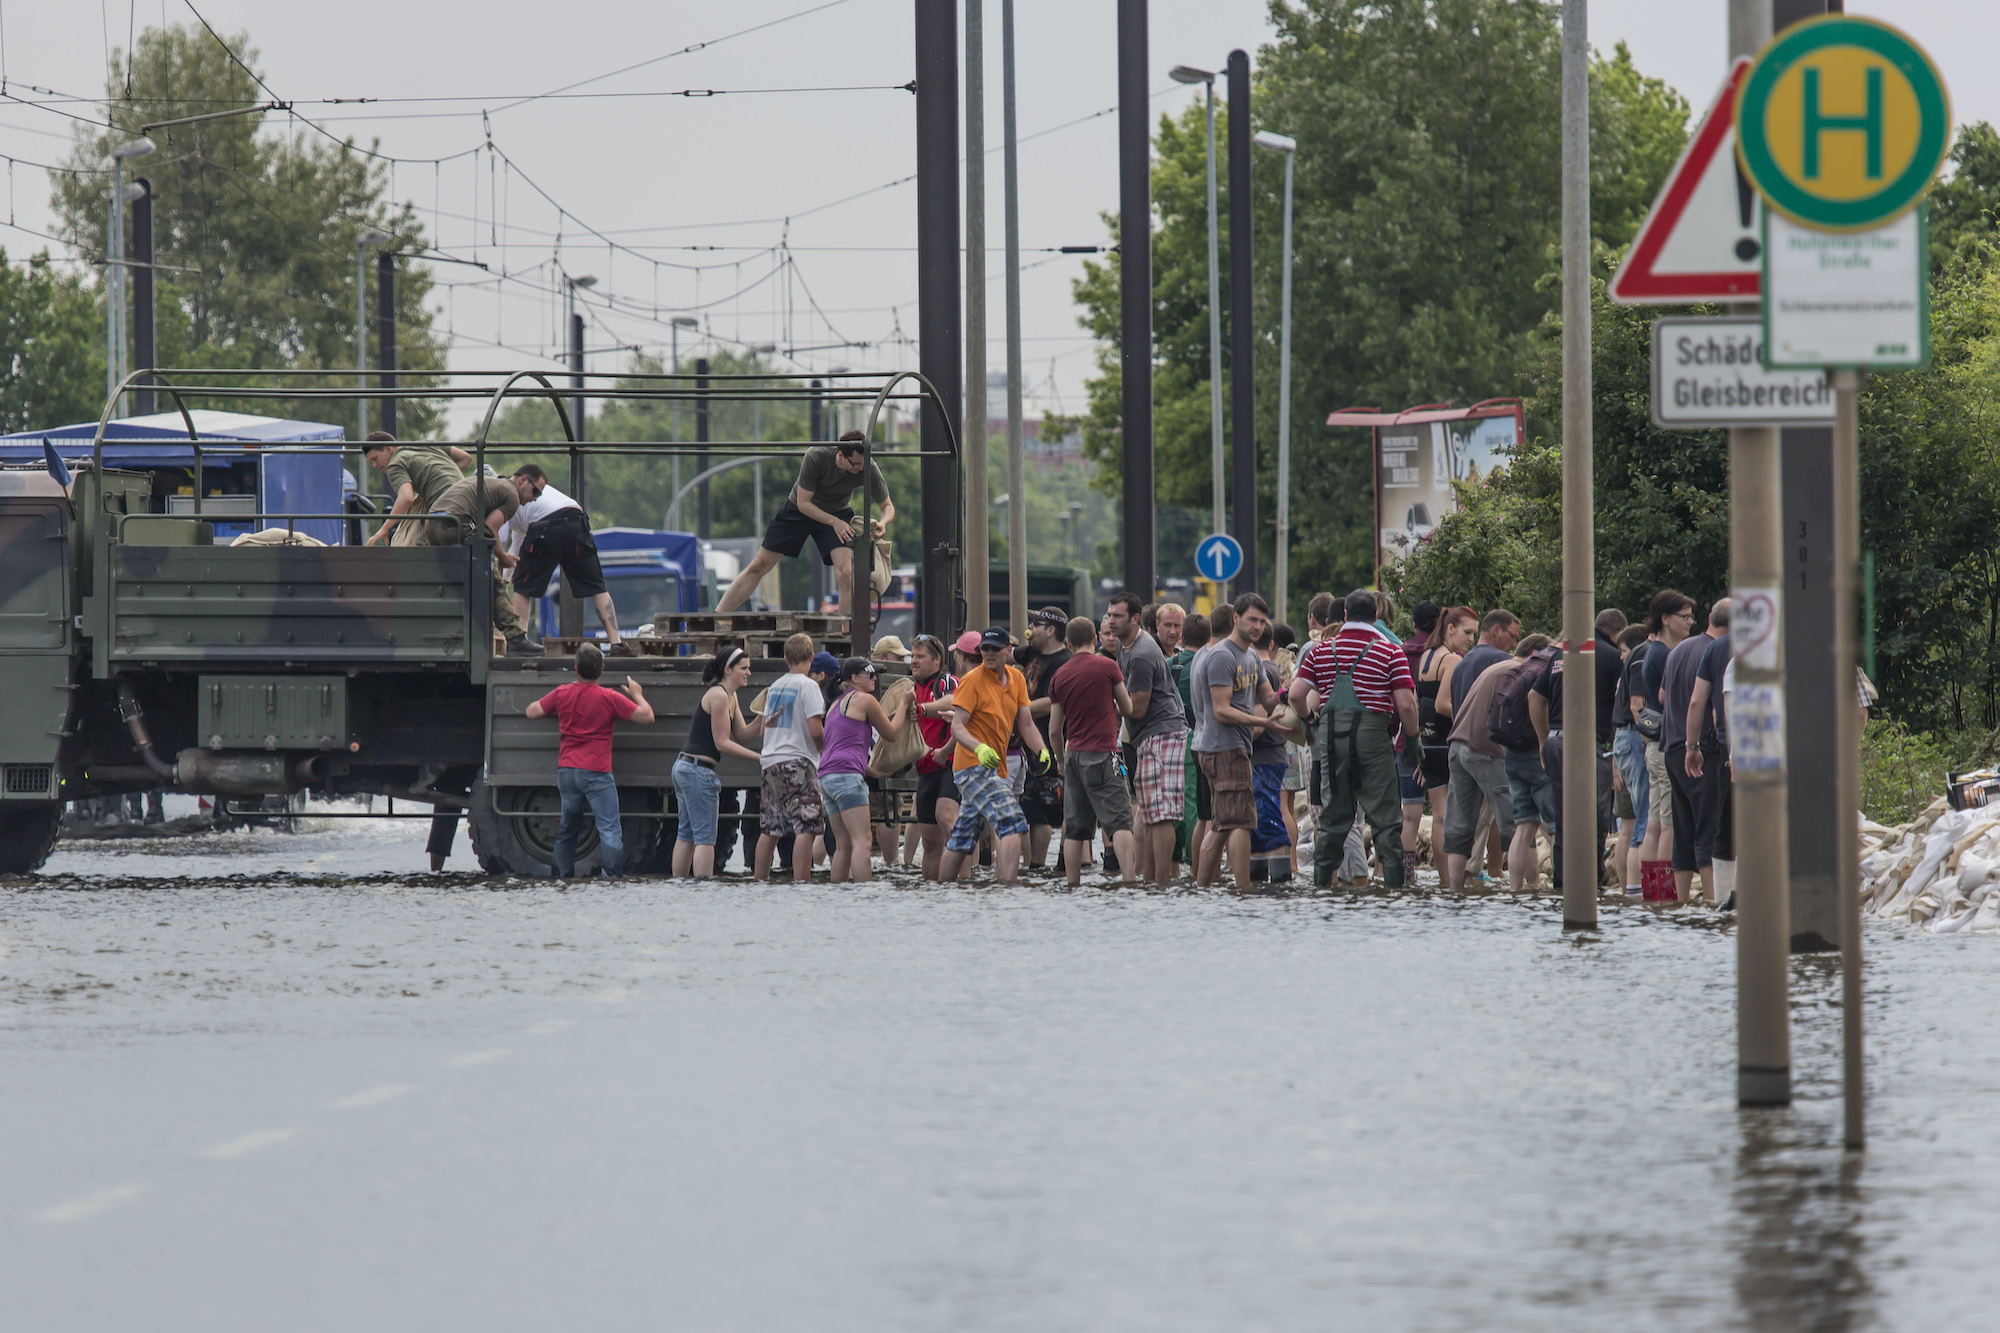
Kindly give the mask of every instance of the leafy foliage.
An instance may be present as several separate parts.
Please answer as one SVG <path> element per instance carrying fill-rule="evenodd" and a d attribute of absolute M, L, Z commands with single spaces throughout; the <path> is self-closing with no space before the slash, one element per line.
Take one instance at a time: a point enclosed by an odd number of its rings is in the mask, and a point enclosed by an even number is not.
<path fill-rule="evenodd" d="M 76 276 L 55 272 L 45 251 L 22 266 L 8 263 L 0 250 L 0 432 L 12 432 L 95 418 L 104 404 L 105 365 L 101 319 L 93 295 Z"/>
<path fill-rule="evenodd" d="M 1313 0 L 1271 7 L 1278 38 L 1259 53 L 1252 101 L 1258 125 L 1295 136 L 1293 395 L 1293 596 L 1373 578 L 1371 466 L 1367 436 L 1324 426 L 1328 412 L 1355 403 L 1467 402 L 1518 393 L 1537 356 L 1532 336 L 1555 300 L 1544 280 L 1557 236 L 1559 201 L 1559 7 L 1496 0 Z M 1154 174 L 1155 469 L 1159 503 L 1208 508 L 1210 433 L 1204 120 L 1199 106 L 1161 121 Z M 1624 48 L 1593 66 L 1593 224 L 1601 244 L 1624 244 L 1684 142 L 1686 103 L 1667 86 L 1639 74 Z M 1275 470 L 1283 157 L 1261 151 L 1252 168 L 1257 253 L 1255 302 L 1259 515 L 1271 515 Z M 1085 420 L 1085 444 L 1102 489 L 1115 494 L 1122 474 L 1117 256 L 1087 266 L 1073 293 L 1100 347 Z M 1221 300 L 1238 299 L 1228 286 L 1226 215 Z M 1259 567 L 1270 570 L 1272 530 L 1264 529 Z M 1218 126 L 1219 175 L 1227 172 L 1226 128 Z"/>
<path fill-rule="evenodd" d="M 308 129 L 285 135 L 265 134 L 263 112 L 156 130 L 157 153 L 127 162 L 127 177 L 147 177 L 154 190 L 155 259 L 161 265 L 156 284 L 157 355 L 162 365 L 228 368 L 347 368 L 355 365 L 356 259 L 359 238 L 373 228 L 393 235 L 393 249 L 421 251 L 424 231 L 409 208 L 388 202 L 388 170 L 351 141 L 335 143 Z M 113 145 L 138 137 L 145 123 L 267 102 L 252 73 L 258 59 L 245 34 L 231 39 L 228 51 L 198 26 L 146 30 L 134 46 L 128 90 L 123 52 L 113 52 L 104 108 L 110 127 L 80 134 L 66 171 L 53 173 L 53 201 L 62 234 L 86 255 L 105 254 L 107 177 L 99 167 Z M 444 365 L 444 348 L 424 304 L 432 281 L 423 265 L 401 263 L 397 291 L 397 360 L 405 372 L 434 370 Z M 400 406 L 402 435 L 413 438 L 434 431 L 443 414 L 431 405 L 406 401 Z M 305 414 L 352 426 L 351 404 L 315 404 Z M 285 405 L 244 400 L 243 410 L 284 413 Z"/>

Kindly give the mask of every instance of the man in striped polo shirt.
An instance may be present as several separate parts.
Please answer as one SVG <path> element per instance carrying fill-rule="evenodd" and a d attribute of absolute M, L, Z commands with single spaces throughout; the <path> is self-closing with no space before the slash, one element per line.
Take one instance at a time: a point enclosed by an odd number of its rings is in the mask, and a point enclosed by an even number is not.
<path fill-rule="evenodd" d="M 1403 735 L 1414 738 L 1418 731 L 1414 683 L 1401 645 L 1383 637 L 1373 625 L 1377 604 L 1373 591 L 1359 590 L 1347 597 L 1345 621 L 1337 632 L 1313 645 L 1302 660 L 1288 699 L 1302 717 L 1325 711 L 1318 737 L 1326 797 L 1319 829 L 1314 840 L 1315 884 L 1329 886 L 1358 805 L 1372 831 L 1388 888 L 1405 887 L 1406 879 L 1401 843 L 1400 791 L 1395 744 L 1399 723 Z"/>

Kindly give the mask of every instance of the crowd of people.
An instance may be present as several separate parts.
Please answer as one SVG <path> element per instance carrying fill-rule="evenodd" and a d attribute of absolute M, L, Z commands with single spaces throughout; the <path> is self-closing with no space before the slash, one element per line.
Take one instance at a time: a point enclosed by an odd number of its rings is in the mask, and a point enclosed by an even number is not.
<path fill-rule="evenodd" d="M 750 868 L 761 879 L 785 865 L 801 880 L 823 861 L 836 881 L 869 878 L 876 855 L 949 882 L 986 863 L 1002 882 L 1055 863 L 1072 885 L 1094 861 L 1125 881 L 1172 882 L 1188 867 L 1197 885 L 1282 886 L 1309 869 L 1315 886 L 1412 885 L 1426 860 L 1452 892 L 1480 882 L 1533 893 L 1547 868 L 1560 891 L 1567 832 L 1593 840 L 1603 882 L 1655 900 L 1726 896 L 1733 853 L 1727 731 L 1730 602 L 1718 601 L 1698 626 L 1693 599 L 1664 589 L 1636 625 L 1614 608 L 1599 614 L 1591 655 L 1594 728 L 1586 742 L 1564 736 L 1564 654 L 1508 611 L 1418 602 L 1401 637 L 1389 594 L 1367 589 L 1312 597 L 1303 640 L 1252 593 L 1203 614 L 1118 593 L 1099 624 L 1050 606 L 1032 614 L 1026 643 L 998 627 L 966 631 L 949 645 L 930 635 L 880 641 L 871 658 L 836 659 L 799 633 L 785 644 L 786 672 L 748 712 L 740 701 L 751 663 L 739 649 L 716 657 L 674 774 L 679 813 L 675 874 L 712 874 L 722 756 L 755 757 L 761 768 L 760 835 Z M 1598 774 L 1595 828 L 1563 828 L 1562 755 L 1571 743 L 1590 743 Z M 884 778 L 915 776 L 914 822 L 898 821 Z M 907 665 L 909 681 L 884 690 L 883 664 Z"/>

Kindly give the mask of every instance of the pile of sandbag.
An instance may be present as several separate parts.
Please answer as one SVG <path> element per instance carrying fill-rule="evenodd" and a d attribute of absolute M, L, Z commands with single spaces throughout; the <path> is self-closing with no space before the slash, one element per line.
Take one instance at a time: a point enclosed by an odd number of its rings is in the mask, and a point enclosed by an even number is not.
<path fill-rule="evenodd" d="M 1863 820 L 1860 899 L 1862 911 L 1881 918 L 1905 921 L 1933 933 L 2000 934 L 2000 805 L 1953 812 L 1941 796 L 1912 823 L 1889 828 Z"/>

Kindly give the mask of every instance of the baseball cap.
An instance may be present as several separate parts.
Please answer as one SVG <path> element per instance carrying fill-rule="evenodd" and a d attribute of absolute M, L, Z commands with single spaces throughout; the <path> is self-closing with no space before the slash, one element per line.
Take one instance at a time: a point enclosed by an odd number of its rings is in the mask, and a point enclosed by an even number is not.
<path fill-rule="evenodd" d="M 1051 605 L 1033 613 L 1032 619 L 1040 624 L 1057 629 L 1063 629 L 1067 627 L 1068 616 L 1061 608 Z"/>
<path fill-rule="evenodd" d="M 838 675 L 841 669 L 841 663 L 830 653 L 822 651 L 815 654 L 809 665 L 809 673 L 818 673 L 830 675 Z"/>
<path fill-rule="evenodd" d="M 874 644 L 873 653 L 877 658 L 888 657 L 898 660 L 905 660 L 909 655 L 909 651 L 900 638 L 894 635 L 884 635 Z"/>
<path fill-rule="evenodd" d="M 980 637 L 979 648 L 994 647 L 1011 647 L 1012 643 L 1009 631 L 999 626 L 994 626 L 988 628 Z"/>
<path fill-rule="evenodd" d="M 861 674 L 880 675 L 879 667 L 874 663 L 861 657 L 850 657 L 841 664 L 840 677 L 843 681 Z"/>
<path fill-rule="evenodd" d="M 970 655 L 977 655 L 981 642 L 981 634 L 977 631 L 968 629 L 959 636 L 953 646 L 957 651 Z"/>

